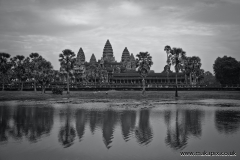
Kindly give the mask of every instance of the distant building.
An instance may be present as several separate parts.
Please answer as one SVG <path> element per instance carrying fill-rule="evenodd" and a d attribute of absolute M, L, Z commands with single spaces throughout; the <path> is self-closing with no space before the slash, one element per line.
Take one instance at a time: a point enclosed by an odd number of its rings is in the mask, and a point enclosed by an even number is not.
<path fill-rule="evenodd" d="M 76 63 L 74 67 L 73 77 L 74 77 L 72 82 L 78 83 L 99 83 L 122 84 L 141 84 L 141 78 L 139 74 L 136 70 L 136 61 L 133 53 L 130 53 L 127 47 L 125 47 L 122 53 L 121 60 L 119 63 L 115 59 L 113 51 L 112 46 L 109 40 L 107 40 L 103 50 L 103 54 L 100 60 L 97 61 L 95 56 L 93 53 L 88 63 L 85 59 L 85 54 L 82 48 L 80 48 L 77 54 Z M 165 66 L 162 73 L 155 73 L 154 70 L 151 70 L 146 79 L 146 84 L 175 84 L 175 74 L 170 69 L 167 74 L 167 66 Z M 178 73 L 178 83 L 184 83 L 185 79 L 184 75 L 182 73 Z"/>

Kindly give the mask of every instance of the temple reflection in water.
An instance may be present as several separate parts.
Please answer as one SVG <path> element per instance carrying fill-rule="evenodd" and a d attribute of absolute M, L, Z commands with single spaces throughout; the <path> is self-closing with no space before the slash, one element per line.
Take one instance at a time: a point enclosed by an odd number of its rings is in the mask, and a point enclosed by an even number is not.
<path fill-rule="evenodd" d="M 189 137 L 201 138 L 202 134 L 202 123 L 205 118 L 205 111 L 200 109 L 184 109 L 176 107 L 176 109 L 167 109 L 156 111 L 149 109 L 116 109 L 112 108 L 98 109 L 97 108 L 91 109 L 72 107 L 71 105 L 58 108 L 50 106 L 43 106 L 39 105 L 33 106 L 28 106 L 18 105 L 13 107 L 12 106 L 0 106 L 0 144 L 6 144 L 11 139 L 14 141 L 22 141 L 26 140 L 32 143 L 36 143 L 40 140 L 51 135 L 53 128 L 57 129 L 58 135 L 53 135 L 58 137 L 59 144 L 65 148 L 72 147 L 73 144 L 83 142 L 87 134 L 94 135 L 98 132 L 102 133 L 102 141 L 107 149 L 110 149 L 113 145 L 114 137 L 118 134 L 115 132 L 120 132 L 125 143 L 133 140 L 141 146 L 148 146 L 153 142 L 154 136 L 158 137 L 160 133 L 164 133 L 166 146 L 175 150 L 182 150 L 187 146 Z M 233 134 L 240 130 L 240 122 L 239 111 L 233 111 L 215 110 L 213 119 L 216 131 L 222 134 Z M 160 131 L 156 131 L 156 123 L 152 123 L 155 118 L 157 121 L 161 121 L 166 125 Z M 59 122 L 59 128 L 53 125 Z M 157 114 L 154 112 L 160 112 Z"/>

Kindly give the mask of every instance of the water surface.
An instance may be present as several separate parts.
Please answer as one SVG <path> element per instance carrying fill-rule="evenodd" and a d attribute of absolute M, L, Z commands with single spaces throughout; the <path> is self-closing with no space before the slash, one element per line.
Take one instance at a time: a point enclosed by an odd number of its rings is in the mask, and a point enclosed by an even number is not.
<path fill-rule="evenodd" d="M 219 100 L 204 100 L 195 102 L 183 101 L 167 103 L 139 104 L 90 103 L 84 104 L 55 104 L 13 103 L 2 103 L 0 106 L 0 160 L 41 160 L 48 159 L 52 160 L 105 159 L 139 159 L 183 159 L 188 157 L 181 157 L 179 152 L 186 151 L 200 152 L 207 151 L 229 152 L 234 151 L 237 153 L 237 157 L 194 157 L 194 159 L 238 159 L 240 154 L 240 109 L 239 107 L 240 101 L 234 100 L 229 101 Z"/>

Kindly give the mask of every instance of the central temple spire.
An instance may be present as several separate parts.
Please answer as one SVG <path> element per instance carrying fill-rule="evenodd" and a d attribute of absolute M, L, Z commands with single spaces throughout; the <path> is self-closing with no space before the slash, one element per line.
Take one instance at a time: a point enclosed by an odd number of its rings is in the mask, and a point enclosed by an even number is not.
<path fill-rule="evenodd" d="M 111 62 L 115 61 L 115 59 L 113 55 L 113 50 L 109 40 L 108 39 L 104 47 L 103 52 L 103 59 L 107 61 Z"/>

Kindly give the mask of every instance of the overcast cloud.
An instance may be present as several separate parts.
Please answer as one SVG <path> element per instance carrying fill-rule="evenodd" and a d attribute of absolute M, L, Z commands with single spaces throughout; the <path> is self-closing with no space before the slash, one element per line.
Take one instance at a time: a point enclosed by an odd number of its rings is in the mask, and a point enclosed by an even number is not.
<path fill-rule="evenodd" d="M 89 60 L 93 52 L 98 60 L 101 58 L 104 46 L 108 38 L 111 42 L 116 60 L 119 62 L 123 51 L 126 46 L 129 51 L 135 55 L 142 51 L 147 51 L 152 55 L 154 64 L 152 68 L 156 72 L 161 72 L 166 62 L 166 54 L 163 50 L 165 45 L 169 45 L 173 47 L 180 47 L 184 49 L 188 56 L 198 56 L 202 59 L 203 69 L 213 72 L 212 65 L 217 57 L 226 55 L 231 56 L 240 61 L 240 0 L 129 0 L 127 1 L 115 0 L 15 0 L 0 0 L 0 52 L 6 52 L 12 55 L 23 55 L 27 56 L 33 52 L 37 52 L 42 55 L 48 60 L 52 62 L 54 69 L 59 69 L 58 55 L 65 49 L 72 49 L 76 54 L 81 46 L 85 52 L 86 60 Z"/>

